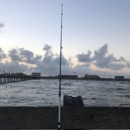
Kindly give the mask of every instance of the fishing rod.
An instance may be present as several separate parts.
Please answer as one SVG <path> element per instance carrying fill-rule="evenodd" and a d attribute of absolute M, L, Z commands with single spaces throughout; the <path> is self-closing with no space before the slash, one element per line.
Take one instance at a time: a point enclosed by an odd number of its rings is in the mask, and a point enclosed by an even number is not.
<path fill-rule="evenodd" d="M 62 23 L 63 9 L 63 3 L 61 6 L 61 25 L 60 38 L 60 65 L 59 78 L 59 100 L 58 113 L 58 130 L 60 130 L 61 126 L 61 76 L 62 78 L 61 74 L 61 70 L 62 56 L 62 27 L 63 29 Z"/>

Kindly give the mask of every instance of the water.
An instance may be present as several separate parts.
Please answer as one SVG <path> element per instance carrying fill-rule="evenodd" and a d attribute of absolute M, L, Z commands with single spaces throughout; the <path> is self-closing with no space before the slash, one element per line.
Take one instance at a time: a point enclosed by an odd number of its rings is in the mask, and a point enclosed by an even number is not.
<path fill-rule="evenodd" d="M 63 95 L 70 95 L 75 97 L 76 96 L 82 96 L 85 106 L 119 106 L 123 107 L 127 106 L 130 107 L 130 82 L 124 81 L 125 82 L 109 81 L 102 81 L 82 80 L 62 80 L 62 106 L 63 104 Z M 0 106 L 58 106 L 58 91 L 59 81 L 57 80 L 53 80 L 48 79 L 44 80 L 32 80 L 14 83 L 12 83 L 4 84 L 0 85 Z"/>

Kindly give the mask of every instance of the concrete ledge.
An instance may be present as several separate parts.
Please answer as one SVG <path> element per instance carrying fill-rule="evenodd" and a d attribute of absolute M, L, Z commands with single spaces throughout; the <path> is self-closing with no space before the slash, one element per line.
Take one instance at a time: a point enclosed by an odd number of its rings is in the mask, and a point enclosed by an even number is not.
<path fill-rule="evenodd" d="M 121 107 L 123 108 L 117 107 L 62 107 L 61 112 L 61 128 L 64 129 L 130 129 L 130 107 Z M 57 129 L 58 113 L 58 107 L 0 107 L 0 129 Z"/>

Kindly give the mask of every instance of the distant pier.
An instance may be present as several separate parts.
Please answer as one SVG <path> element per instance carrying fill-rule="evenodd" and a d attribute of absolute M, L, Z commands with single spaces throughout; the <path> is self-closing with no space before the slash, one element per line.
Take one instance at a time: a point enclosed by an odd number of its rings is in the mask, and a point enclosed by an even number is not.
<path fill-rule="evenodd" d="M 32 75 L 28 75 L 21 73 L 15 73 L 9 74 L 10 73 L 6 74 L 0 74 L 0 84 L 15 82 L 30 80 L 34 80 L 45 79 L 49 79 L 53 80 L 51 79 L 57 79 L 55 80 L 59 79 L 59 76 L 42 76 L 40 75 L 36 76 Z M 130 79 L 121 79 L 105 78 L 99 78 L 101 77 L 97 78 L 93 77 L 89 78 L 91 77 L 87 78 L 89 77 L 85 78 L 85 77 L 80 78 L 79 79 L 77 75 L 63 75 L 61 78 L 64 80 L 86 80 L 101 81 L 130 81 Z"/>
<path fill-rule="evenodd" d="M 85 77 L 79 78 L 66 78 L 64 77 L 61 79 L 66 80 L 86 80 L 99 81 L 130 81 L 130 79 L 121 79 L 107 78 L 97 78 L 99 79 L 91 78 L 83 78 Z M 41 76 L 40 79 L 51 79 L 49 80 L 55 79 L 53 80 L 57 79 L 56 80 L 60 78 L 58 77 L 51 77 L 47 76 L 49 77 Z M 37 79 L 38 79 L 38 78 L 37 77 Z"/>
<path fill-rule="evenodd" d="M 15 82 L 24 81 L 33 79 L 31 78 L 33 77 L 29 75 L 19 74 L 0 74 L 0 84 L 8 83 Z"/>

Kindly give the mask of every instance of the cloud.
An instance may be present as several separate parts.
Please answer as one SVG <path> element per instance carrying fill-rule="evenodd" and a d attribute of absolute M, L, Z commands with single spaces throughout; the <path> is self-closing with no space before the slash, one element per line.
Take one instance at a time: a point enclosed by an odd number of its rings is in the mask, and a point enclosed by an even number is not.
<path fill-rule="evenodd" d="M 9 72 L 13 73 L 14 72 L 24 72 L 28 70 L 30 68 L 26 65 L 20 64 L 17 62 L 12 61 L 10 62 L 0 63 L 0 72 L 6 71 Z"/>
<path fill-rule="evenodd" d="M 4 27 L 4 23 L 0 23 L 0 28 Z"/>
<path fill-rule="evenodd" d="M 13 61 L 19 62 L 20 61 L 21 63 L 22 59 L 22 58 L 19 53 L 17 49 L 11 49 L 10 51 L 9 49 L 9 54 L 8 55 L 11 59 Z"/>
<path fill-rule="evenodd" d="M 44 51 L 49 51 L 53 48 L 49 45 L 45 44 L 45 46 L 43 48 Z"/>
<path fill-rule="evenodd" d="M 98 59 L 106 57 L 104 56 L 108 53 L 107 49 L 108 51 L 108 45 L 106 44 L 104 45 L 100 48 L 99 49 L 94 51 L 94 59 Z"/>
<path fill-rule="evenodd" d="M 23 48 L 18 48 L 12 49 L 7 52 L 9 52 L 8 56 L 10 57 L 11 61 L 18 62 L 22 62 L 31 64 L 35 64 L 37 66 L 34 68 L 30 68 L 30 72 L 31 70 L 36 71 L 43 72 L 45 75 L 45 73 L 47 74 L 48 73 L 59 74 L 59 67 L 60 59 L 58 54 L 52 54 L 54 53 L 50 50 L 53 48 L 49 45 L 45 44 L 45 47 L 44 45 L 43 49 L 45 52 L 43 57 L 43 59 L 41 55 L 38 55 L 34 56 L 34 53 L 32 51 L 26 50 Z M 71 58 L 67 59 L 66 59 L 63 54 L 62 57 L 62 73 L 63 71 L 65 72 L 67 68 L 71 67 L 72 65 Z"/>
<path fill-rule="evenodd" d="M 130 68 L 130 62 L 129 62 L 125 64 L 127 65 L 126 66 Z"/>
<path fill-rule="evenodd" d="M 26 63 L 35 64 L 42 59 L 42 56 L 40 55 L 36 55 L 34 58 L 34 53 L 31 51 L 23 49 L 25 48 L 20 48 L 20 50 L 19 48 L 20 54 L 22 57 L 23 58 L 22 61 Z"/>
<path fill-rule="evenodd" d="M 101 68 L 105 68 L 115 70 L 119 70 L 125 67 L 126 66 L 122 63 L 118 63 L 120 62 L 124 61 L 123 62 L 126 60 L 122 57 L 120 57 L 120 59 L 115 58 L 113 54 L 108 54 L 108 45 L 106 44 L 104 45 L 99 49 L 94 52 L 94 62 L 95 60 L 94 64 L 98 67 Z"/>
<path fill-rule="evenodd" d="M 10 62 L 0 63 L 0 71 L 17 72 L 41 72 L 43 76 L 44 75 L 55 75 L 59 74 L 60 63 L 60 59 L 59 54 L 54 54 L 50 45 L 45 44 L 43 48 L 44 55 L 34 55 L 34 53 L 32 51 L 24 49 L 25 48 L 14 48 L 8 51 L 8 54 L 5 54 L 1 47 L 0 50 L 0 61 L 4 59 L 5 58 L 10 58 L 11 61 Z M 109 54 L 108 51 L 108 45 L 106 44 L 94 51 L 94 55 L 92 57 L 92 54 L 90 50 L 85 54 L 85 53 L 78 54 L 76 55 L 78 59 L 78 64 L 72 67 L 73 63 L 72 62 L 72 58 L 66 58 L 63 54 L 62 57 L 62 74 L 75 74 L 84 76 L 86 74 L 98 75 L 104 77 L 105 75 L 108 77 L 113 74 L 106 72 L 105 72 L 97 70 L 93 70 L 91 67 L 91 65 L 95 65 L 95 66 L 104 70 L 105 67 L 105 69 L 114 70 L 120 70 L 123 68 L 129 67 L 130 69 L 130 62 L 125 59 L 125 58 L 121 56 L 119 59 L 114 56 L 113 54 Z M 31 68 L 30 65 L 30 64 L 32 64 Z M 23 63 L 25 64 L 20 64 Z"/>
<path fill-rule="evenodd" d="M 112 70 L 121 70 L 122 68 L 126 68 L 126 65 L 121 63 L 112 63 L 108 64 L 109 65 L 105 68 L 108 68 Z"/>
<path fill-rule="evenodd" d="M 34 53 L 32 51 L 26 50 L 23 48 L 18 48 L 16 49 L 12 49 L 9 51 L 9 55 L 8 55 L 11 59 L 12 61 L 23 62 L 31 64 L 35 64 L 43 58 L 41 57 L 43 56 L 39 55 L 34 56 Z"/>
<path fill-rule="evenodd" d="M 77 57 L 79 62 L 89 62 L 93 61 L 93 58 L 90 58 L 91 53 L 90 49 L 87 54 L 81 53 L 83 54 L 78 54 Z"/>
<path fill-rule="evenodd" d="M 116 62 L 116 60 L 113 55 L 114 54 L 111 54 L 109 55 L 105 57 L 106 56 L 102 57 L 104 56 L 98 57 L 94 57 L 95 63 L 94 63 L 97 67 L 102 68 L 110 68 L 110 66 L 109 65 L 113 63 L 111 62 Z"/>
<path fill-rule="evenodd" d="M 3 58 L 4 59 L 7 57 L 3 50 L 2 49 L 1 47 L 0 49 L 0 62 Z"/>
<path fill-rule="evenodd" d="M 105 68 L 113 70 L 119 70 L 126 67 L 125 63 L 123 62 L 127 62 L 124 57 L 121 56 L 120 59 L 117 59 L 116 56 L 115 58 L 113 54 L 108 54 L 108 45 L 106 44 L 104 45 L 98 49 L 94 51 L 94 56 L 92 57 L 90 57 L 91 53 L 91 51 L 87 51 L 89 52 L 86 54 L 79 54 L 77 55 L 78 61 L 82 63 L 86 62 L 90 62 L 92 63 L 99 68 Z"/>
<path fill-rule="evenodd" d="M 90 67 L 90 64 L 79 64 L 75 66 L 71 71 L 76 73 L 77 74 L 81 75 L 84 74 L 85 76 L 86 73 L 91 74 L 92 70 Z"/>
<path fill-rule="evenodd" d="M 119 60 L 118 58 L 117 61 L 122 62 L 127 62 L 127 60 L 125 60 L 125 58 L 121 56 Z"/>
<path fill-rule="evenodd" d="M 107 77 L 110 78 L 111 77 L 112 78 L 114 76 L 113 73 L 107 71 L 93 70 L 90 65 L 91 64 L 85 63 L 87 64 L 79 64 L 77 65 L 73 68 L 72 68 L 71 72 L 76 72 L 74 73 L 70 73 L 72 74 L 76 74 L 80 77 L 82 77 L 86 74 L 93 75 L 97 75 L 103 78 Z"/>
<path fill-rule="evenodd" d="M 50 73 L 55 74 L 53 73 L 59 74 L 60 59 L 58 54 L 53 54 L 52 50 L 51 52 L 52 47 L 46 44 L 45 45 L 43 49 L 45 52 L 43 59 L 43 60 L 38 62 L 36 66 L 35 71 L 41 71 L 45 73 Z M 63 54 L 62 56 L 62 72 L 64 71 L 72 65 L 71 63 L 71 59 L 70 58 L 68 59 L 65 58 Z"/>

